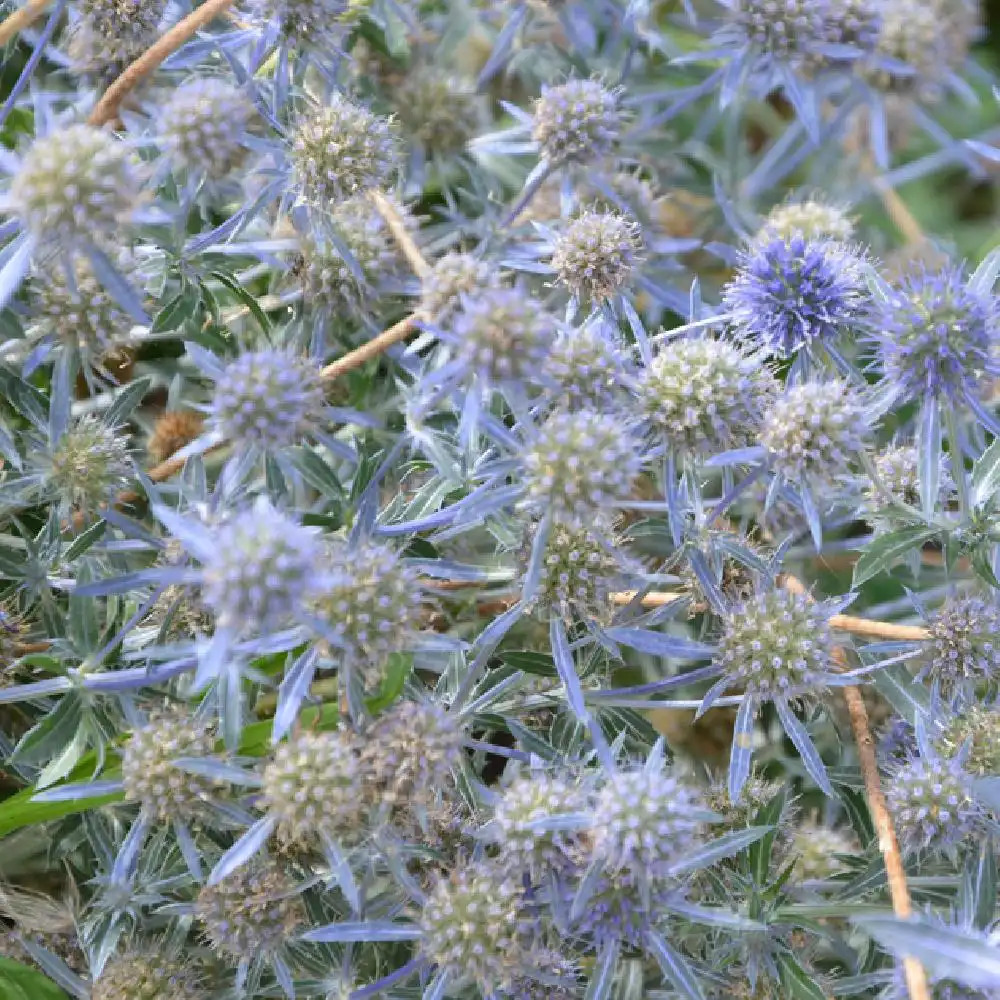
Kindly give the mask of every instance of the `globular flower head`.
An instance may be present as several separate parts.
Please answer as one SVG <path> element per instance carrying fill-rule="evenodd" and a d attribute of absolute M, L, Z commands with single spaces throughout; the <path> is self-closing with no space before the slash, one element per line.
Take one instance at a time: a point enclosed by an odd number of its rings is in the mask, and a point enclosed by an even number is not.
<path fill-rule="evenodd" d="M 876 48 L 881 28 L 883 3 L 873 0 L 831 0 L 826 11 L 824 30 L 825 41 L 832 46 L 850 46 L 858 50 L 858 57 L 872 53 Z M 833 65 L 842 64 L 841 60 L 833 61 L 821 56 L 824 62 L 832 62 Z"/>
<path fill-rule="evenodd" d="M 538 144 L 542 158 L 553 164 L 574 160 L 596 159 L 611 152 L 621 135 L 625 124 L 618 91 L 592 79 L 573 79 L 562 84 L 543 87 L 542 94 L 535 104 L 532 137 Z"/>
<path fill-rule="evenodd" d="M 981 809 L 973 799 L 971 778 L 959 758 L 916 756 L 896 770 L 887 786 L 887 801 L 901 845 L 906 852 L 929 851 L 946 852 L 977 831 L 982 818 Z"/>
<path fill-rule="evenodd" d="M 499 273 L 488 264 L 469 253 L 447 253 L 433 264 L 429 273 L 422 278 L 419 308 L 439 324 L 445 323 L 452 318 L 466 297 L 474 298 L 480 290 L 497 288 L 500 284 Z"/>
<path fill-rule="evenodd" d="M 179 713 L 165 713 L 153 717 L 145 724 L 132 732 L 122 751 L 122 777 L 125 801 L 140 803 L 143 814 L 151 820 L 166 824 L 176 819 L 189 820 L 201 814 L 216 785 L 211 779 L 184 770 L 175 764 L 176 759 L 207 757 L 213 753 L 214 739 L 207 726 Z"/>
<path fill-rule="evenodd" d="M 72 28 L 67 49 L 73 66 L 77 72 L 96 74 L 105 77 L 116 75 L 129 63 L 139 56 L 157 39 L 166 6 L 166 0 L 85 0 L 80 6 L 82 16 Z"/>
<path fill-rule="evenodd" d="M 729 16 L 747 43 L 763 53 L 776 59 L 793 60 L 813 50 L 822 43 L 828 4 L 826 0 L 734 0 L 729 9 Z"/>
<path fill-rule="evenodd" d="M 315 425 L 323 407 L 324 397 L 317 364 L 281 350 L 265 349 L 242 354 L 228 363 L 219 376 L 211 404 L 209 419 L 210 425 L 228 441 L 273 450 L 290 447 Z"/>
<path fill-rule="evenodd" d="M 322 834 L 329 834 L 337 840 L 353 839 L 360 835 L 363 805 L 360 755 L 356 738 L 345 729 L 329 732 L 301 732 L 277 746 L 262 775 L 261 807 L 278 822 L 278 836 L 284 843 L 308 845 Z"/>
<path fill-rule="evenodd" d="M 453 783 L 453 773 L 462 756 L 465 734 L 459 718 L 437 702 L 404 700 L 398 702 L 374 721 L 366 733 L 362 755 L 368 781 L 377 803 L 396 808 L 429 804 Z"/>
<path fill-rule="evenodd" d="M 248 628 L 263 631 L 281 624 L 295 615 L 320 586 L 323 551 L 315 534 L 274 508 L 266 500 L 260 500 L 252 507 L 235 514 L 216 529 L 212 551 L 203 568 L 203 597 L 205 605 L 214 611 L 220 628 L 241 631 Z"/>
<path fill-rule="evenodd" d="M 871 431 L 871 421 L 867 418 L 864 404 L 856 390 L 841 380 L 802 383 L 790 387 L 772 403 L 761 430 L 760 441 L 768 452 L 773 470 L 792 482 L 830 483 L 848 470 L 854 457 L 863 447 Z"/>
<path fill-rule="evenodd" d="M 70 245 L 80 242 L 97 242 L 114 238 L 129 220 L 138 203 L 140 191 L 138 172 L 125 145 L 109 131 L 84 124 L 73 124 L 35 141 L 25 154 L 11 184 L 10 201 L 12 210 L 34 236 L 51 244 Z"/>
<path fill-rule="evenodd" d="M 524 478 L 528 502 L 535 507 L 549 508 L 554 517 L 567 523 L 579 523 L 591 520 L 595 511 L 627 495 L 642 467 L 641 448 L 630 428 L 620 417 L 589 409 L 573 411 L 558 410 L 549 415 L 535 430 L 523 451 Z"/>
<path fill-rule="evenodd" d="M 825 685 L 825 678 L 835 671 L 831 651 L 833 647 L 829 624 L 830 610 L 822 604 L 811 601 L 806 594 L 793 594 L 781 588 L 763 592 L 732 609 L 725 619 L 723 635 L 719 639 L 715 662 L 737 687 L 743 687 L 749 694 L 763 699 L 778 698 L 797 698 L 820 691 Z"/>
<path fill-rule="evenodd" d="M 485 121 L 485 107 L 481 95 L 477 94 L 474 83 L 462 80 L 427 65 L 419 68 L 405 77 L 396 106 L 396 116 L 403 132 L 419 143 L 432 155 L 445 157 L 460 153 L 481 130 Z"/>
<path fill-rule="evenodd" d="M 287 938 L 304 923 L 305 917 L 301 902 L 290 879 L 276 863 L 257 860 L 240 868 L 214 885 L 206 885 L 199 892 L 195 906 L 195 914 L 212 949 L 225 958 L 236 961 L 251 961 L 260 956 L 273 955 L 281 949 Z"/>
<path fill-rule="evenodd" d="M 580 299 L 602 300 L 612 297 L 628 282 L 637 264 L 642 245 L 639 226 L 630 218 L 618 212 L 606 210 L 585 210 L 578 215 L 555 240 L 551 264 L 559 281 Z"/>
<path fill-rule="evenodd" d="M 784 202 L 774 207 L 769 213 L 754 241 L 764 245 L 776 239 L 786 242 L 797 236 L 807 241 L 832 241 L 843 244 L 851 240 L 855 227 L 852 218 L 839 206 L 813 198 L 803 200 Z"/>
<path fill-rule="evenodd" d="M 522 937 L 523 886 L 519 880 L 488 864 L 474 864 L 456 869 L 433 888 L 424 905 L 419 920 L 422 932 L 421 949 L 426 959 L 447 974 L 454 984 L 473 983 L 488 994 L 504 988 L 524 966 L 525 947 Z"/>
<path fill-rule="evenodd" d="M 50 465 L 48 478 L 49 484 L 81 511 L 92 511 L 108 501 L 128 483 L 132 470 L 127 439 L 118 433 L 118 429 L 110 426 L 90 414 L 86 414 L 69 425 L 53 446 L 49 457 Z"/>
<path fill-rule="evenodd" d="M 383 678 L 387 659 L 391 654 L 407 649 L 420 625 L 421 588 L 417 572 L 402 561 L 391 547 L 372 541 L 365 541 L 352 545 L 338 542 L 326 555 L 326 564 L 330 570 L 329 580 L 316 601 L 316 613 L 328 630 L 336 634 L 340 654 L 351 667 L 358 670 L 365 685 L 370 688 L 377 687 Z"/>
<path fill-rule="evenodd" d="M 704 830 L 703 806 L 693 789 L 661 768 L 646 767 L 609 774 L 597 794 L 594 806 L 594 820 L 591 833 L 593 857 L 602 862 L 609 874 L 623 873 L 637 877 L 653 877 L 664 873 L 698 843 Z"/>
<path fill-rule="evenodd" d="M 538 302 L 520 289 L 494 287 L 480 289 L 477 295 L 465 297 L 459 311 L 452 320 L 451 330 L 458 343 L 458 353 L 468 368 L 495 384 L 516 383 L 523 379 L 536 377 L 550 350 L 556 327 L 555 320 Z"/>
<path fill-rule="evenodd" d="M 856 853 L 859 849 L 855 838 L 850 831 L 813 822 L 805 822 L 796 829 L 791 846 L 796 857 L 792 876 L 798 880 L 818 880 L 828 878 L 846 870 L 845 864 L 836 856 Z"/>
<path fill-rule="evenodd" d="M 166 410 L 157 420 L 147 445 L 147 450 L 154 463 L 161 463 L 200 436 L 204 425 L 204 416 L 195 410 Z"/>
<path fill-rule="evenodd" d="M 582 912 L 573 924 L 573 935 L 592 942 L 598 950 L 609 942 L 623 942 L 640 950 L 645 944 L 647 931 L 653 927 L 660 904 L 670 890 L 654 881 L 652 885 L 648 884 L 648 874 L 640 876 L 626 870 L 615 873 L 606 873 L 597 878 L 592 892 Z"/>
<path fill-rule="evenodd" d="M 721 451 L 748 445 L 756 439 L 767 405 L 777 393 L 778 385 L 773 375 L 761 360 L 730 341 L 706 337 L 667 341 L 639 378 L 639 396 L 644 415 L 651 426 L 664 435 L 670 446 L 685 455 L 704 458 Z"/>
<path fill-rule="evenodd" d="M 291 155 L 302 196 L 308 204 L 323 210 L 348 198 L 384 185 L 389 181 L 396 164 L 396 145 L 390 123 L 336 92 L 326 106 L 315 108 L 302 118 L 292 140 Z"/>
<path fill-rule="evenodd" d="M 973 702 L 945 719 L 942 732 L 934 744 L 935 751 L 942 757 L 952 758 L 961 752 L 965 752 L 965 770 L 974 776 L 986 776 L 1000 773 L 1000 710 Z"/>
<path fill-rule="evenodd" d="M 891 499 L 910 506 L 920 507 L 919 451 L 913 445 L 889 446 L 875 457 L 875 467 L 880 483 Z M 886 516 L 887 498 L 871 483 L 865 493 L 865 507 L 876 526 L 884 521 L 891 527 L 892 519 Z M 939 466 L 938 483 L 938 503 L 945 506 L 955 494 L 955 486 L 947 466 L 947 457 L 942 454 Z"/>
<path fill-rule="evenodd" d="M 251 7 L 257 21 L 265 23 L 276 23 L 281 34 L 293 47 L 305 50 L 335 50 L 343 34 L 345 23 L 349 22 L 353 4 L 348 0 L 256 0 Z"/>
<path fill-rule="evenodd" d="M 564 871 L 578 864 L 581 853 L 580 831 L 550 828 L 538 825 L 548 819 L 562 815 L 586 812 L 589 804 L 586 790 L 579 782 L 553 774 L 541 772 L 520 775 L 504 789 L 496 803 L 493 821 L 502 863 L 509 866 L 512 872 L 526 872 L 536 876 L 547 871 Z"/>
<path fill-rule="evenodd" d="M 200 977 L 195 969 L 178 959 L 167 957 L 159 951 L 145 950 L 123 954 L 108 961 L 95 981 L 90 995 L 93 1000 L 199 1000 L 204 995 L 200 983 Z"/>
<path fill-rule="evenodd" d="M 869 295 L 861 259 L 842 244 L 823 240 L 809 240 L 803 235 L 795 234 L 786 238 L 777 236 L 754 243 L 746 252 L 737 274 L 725 289 L 723 297 L 737 333 L 754 346 L 786 359 L 804 348 L 833 341 L 864 323 L 869 306 Z"/>
<path fill-rule="evenodd" d="M 920 270 L 904 275 L 899 285 L 891 290 L 878 315 L 879 355 L 886 379 L 896 388 L 902 400 L 917 400 L 929 396 L 958 401 L 978 388 L 997 369 L 996 340 L 1000 327 L 1000 310 L 993 295 L 979 292 L 970 286 L 959 267 L 948 266 L 938 271 Z"/>
<path fill-rule="evenodd" d="M 559 404 L 568 409 L 587 407 L 602 409 L 612 407 L 621 400 L 632 365 L 625 351 L 620 348 L 613 332 L 602 329 L 599 324 L 589 323 L 579 328 L 560 331 L 553 342 L 544 367 L 545 382 L 553 384 L 552 393 Z"/>
<path fill-rule="evenodd" d="M 928 623 L 930 637 L 925 644 L 925 662 L 924 673 L 947 688 L 970 681 L 995 684 L 1000 673 L 1000 607 L 993 601 L 972 596 L 950 598 L 934 614 Z"/>
<path fill-rule="evenodd" d="M 175 167 L 203 174 L 212 179 L 223 178 L 241 164 L 247 151 L 244 140 L 255 110 L 251 101 L 243 91 L 221 78 L 204 77 L 193 79 L 174 90 L 161 108 L 159 120 L 160 143 Z"/>

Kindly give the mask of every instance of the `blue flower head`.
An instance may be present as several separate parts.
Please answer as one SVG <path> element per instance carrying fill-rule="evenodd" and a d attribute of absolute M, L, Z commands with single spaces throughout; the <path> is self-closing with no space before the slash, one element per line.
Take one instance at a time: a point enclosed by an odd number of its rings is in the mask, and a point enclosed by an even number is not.
<path fill-rule="evenodd" d="M 937 271 L 922 269 L 906 275 L 897 287 L 891 289 L 877 316 L 880 361 L 886 378 L 895 388 L 901 401 L 919 400 L 927 396 L 941 398 L 955 402 L 977 394 L 984 380 L 1000 371 L 997 361 L 997 335 L 1000 330 L 1000 309 L 993 294 L 978 291 L 967 281 L 960 266 L 947 266 Z"/>
<path fill-rule="evenodd" d="M 724 300 L 737 333 L 755 346 L 781 358 L 788 358 L 804 348 L 831 342 L 865 322 L 870 300 L 861 258 L 841 243 L 823 240 L 810 240 L 798 233 L 783 237 L 776 235 L 754 244 L 746 251 L 741 267 L 724 291 Z"/>
<path fill-rule="evenodd" d="M 793 60 L 821 44 L 827 27 L 830 5 L 829 0 L 734 0 L 729 6 L 729 18 L 743 36 L 745 43 L 776 59 Z"/>
<path fill-rule="evenodd" d="M 542 93 L 535 105 L 532 137 L 538 145 L 541 157 L 554 165 L 573 160 L 596 159 L 611 152 L 623 132 L 624 118 L 618 91 L 592 79 L 572 79 L 563 84 L 543 87 Z"/>

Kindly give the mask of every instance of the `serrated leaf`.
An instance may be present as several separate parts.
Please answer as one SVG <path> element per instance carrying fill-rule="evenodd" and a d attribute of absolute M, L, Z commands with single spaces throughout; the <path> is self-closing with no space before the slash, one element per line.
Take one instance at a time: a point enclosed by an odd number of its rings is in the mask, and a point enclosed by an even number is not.
<path fill-rule="evenodd" d="M 875 538 L 863 551 L 855 567 L 852 585 L 852 589 L 856 589 L 862 584 L 881 573 L 888 570 L 908 553 L 933 538 L 938 533 L 936 528 L 921 525 L 904 528 Z"/>

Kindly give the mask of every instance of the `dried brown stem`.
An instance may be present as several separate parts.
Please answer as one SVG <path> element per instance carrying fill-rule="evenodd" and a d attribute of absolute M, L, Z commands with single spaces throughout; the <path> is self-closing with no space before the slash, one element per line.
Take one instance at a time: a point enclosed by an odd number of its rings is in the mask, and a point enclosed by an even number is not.
<path fill-rule="evenodd" d="M 890 898 L 895 915 L 901 919 L 909 918 L 913 911 L 905 870 L 895 831 L 881 783 L 869 718 L 860 690 L 856 685 L 843 688 L 857 750 L 867 801 L 878 838 L 878 843 L 885 865 Z M 930 1000 L 927 976 L 922 964 L 916 958 L 906 957 L 904 961 L 904 972 L 910 1000 Z M 781 579 L 782 586 L 794 593 L 808 595 L 808 589 L 795 576 L 786 575 Z M 848 666 L 843 647 L 836 647 L 832 653 L 839 667 L 846 670 Z"/>
<path fill-rule="evenodd" d="M 920 224 L 898 192 L 875 173 L 872 165 L 872 184 L 879 195 L 889 217 L 908 245 L 919 245 L 927 242 L 927 237 Z"/>
<path fill-rule="evenodd" d="M 226 11 L 235 0 L 207 0 L 203 4 L 172 27 L 153 45 L 127 67 L 108 88 L 89 116 L 88 123 L 92 125 L 103 125 L 116 119 L 122 102 L 127 95 L 140 81 L 158 68 L 164 60 L 195 34 L 201 28 Z"/>
<path fill-rule="evenodd" d="M 369 196 L 376 209 L 382 217 L 403 254 L 416 276 L 422 279 L 430 273 L 431 267 L 423 256 L 396 207 L 384 192 L 376 189 L 371 192 Z"/>
<path fill-rule="evenodd" d="M 49 4 L 49 0 L 30 0 L 13 12 L 0 23 L 0 46 L 5 44 L 40 17 Z"/>

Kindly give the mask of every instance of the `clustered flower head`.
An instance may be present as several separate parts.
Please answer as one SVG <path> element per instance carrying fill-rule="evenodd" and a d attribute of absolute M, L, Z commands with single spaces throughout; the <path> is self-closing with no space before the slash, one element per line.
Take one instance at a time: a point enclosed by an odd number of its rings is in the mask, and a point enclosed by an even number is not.
<path fill-rule="evenodd" d="M 94 983 L 91 1000 L 199 1000 L 203 995 L 200 977 L 195 969 L 178 959 L 165 957 L 157 951 L 150 950 L 125 954 L 111 959 L 104 967 Z"/>
<path fill-rule="evenodd" d="M 67 48 L 73 68 L 78 72 L 105 77 L 116 75 L 130 62 L 142 54 L 157 38 L 167 5 L 166 0 L 85 0 L 81 4 L 80 17 L 71 30 Z"/>
<path fill-rule="evenodd" d="M 52 487 L 81 511 L 91 512 L 108 501 L 127 484 L 132 472 L 127 439 L 119 430 L 88 414 L 70 424 L 51 448 L 49 480 Z"/>
<path fill-rule="evenodd" d="M 846 211 L 836 205 L 820 200 L 811 198 L 801 201 L 790 201 L 775 206 L 767 216 L 756 238 L 761 244 L 776 239 L 786 242 L 797 236 L 808 242 L 832 241 L 842 244 L 848 243 L 854 236 L 855 224 Z"/>
<path fill-rule="evenodd" d="M 481 96 L 476 93 L 474 84 L 443 72 L 431 66 L 424 66 L 407 75 L 401 98 L 396 105 L 396 117 L 403 132 L 418 142 L 433 155 L 446 157 L 461 152 L 478 133 L 484 122 L 485 110 Z"/>
<path fill-rule="evenodd" d="M 833 828 L 814 822 L 805 822 L 796 829 L 790 849 L 796 854 L 794 873 L 798 880 L 814 880 L 828 878 L 845 870 L 844 863 L 837 855 L 851 855 L 856 853 L 857 847 L 854 836 L 849 832 L 838 828 Z"/>
<path fill-rule="evenodd" d="M 316 51 L 326 47 L 335 47 L 339 41 L 352 6 L 349 0 L 255 0 L 251 8 L 257 19 L 265 24 L 275 23 L 281 33 L 292 46 Z"/>
<path fill-rule="evenodd" d="M 1000 711 L 995 707 L 974 703 L 957 711 L 946 719 L 943 730 L 934 745 L 935 751 L 942 757 L 951 759 L 960 753 L 965 754 L 964 765 L 969 774 L 982 777 L 1000 772 Z"/>
<path fill-rule="evenodd" d="M 637 262 L 642 245 L 639 228 L 629 217 L 613 211 L 586 210 L 576 217 L 556 239 L 551 263 L 559 281 L 579 298 L 600 300 L 612 297 L 628 281 Z"/>
<path fill-rule="evenodd" d="M 535 104 L 532 137 L 538 145 L 541 156 L 554 165 L 574 160 L 595 159 L 610 152 L 623 133 L 625 121 L 618 92 L 597 80 L 589 79 L 571 79 L 565 83 L 543 87 L 541 95 Z"/>
<path fill-rule="evenodd" d="M 972 596 L 950 598 L 933 615 L 928 624 L 930 636 L 925 645 L 926 673 L 946 687 L 970 682 L 985 682 L 993 685 L 1000 674 L 1000 608 L 995 601 Z"/>
<path fill-rule="evenodd" d="M 447 253 L 436 261 L 422 281 L 421 288 L 420 309 L 439 324 L 446 323 L 460 307 L 466 296 L 472 298 L 481 290 L 496 288 L 499 284 L 499 275 L 488 263 L 469 253 Z"/>
<path fill-rule="evenodd" d="M 914 445 L 895 445 L 887 448 L 875 457 L 874 464 L 881 490 L 872 482 L 865 491 L 866 508 L 876 526 L 892 523 L 887 511 L 891 501 L 919 508 L 921 503 L 920 492 L 919 451 Z M 944 507 L 951 501 L 955 492 L 955 486 L 946 463 L 946 457 L 942 455 L 938 473 L 938 504 Z"/>
<path fill-rule="evenodd" d="M 822 41 L 825 27 L 826 5 L 823 0 L 736 0 L 730 8 L 729 16 L 742 32 L 747 42 L 776 58 L 794 57 L 810 51 Z"/>
<path fill-rule="evenodd" d="M 559 404 L 571 409 L 582 407 L 608 408 L 616 405 L 630 381 L 629 376 L 633 366 L 626 352 L 616 341 L 614 332 L 603 329 L 599 323 L 572 330 L 558 332 L 545 360 L 544 382 L 553 386 L 552 393 Z"/>

